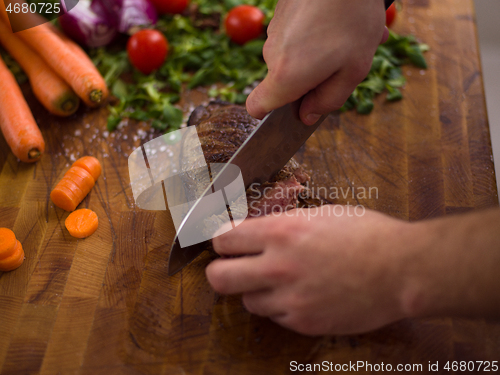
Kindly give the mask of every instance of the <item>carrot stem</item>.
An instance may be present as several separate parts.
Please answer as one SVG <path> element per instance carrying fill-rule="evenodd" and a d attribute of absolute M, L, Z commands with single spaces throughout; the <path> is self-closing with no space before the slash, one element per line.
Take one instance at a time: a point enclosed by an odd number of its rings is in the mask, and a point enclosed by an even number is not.
<path fill-rule="evenodd" d="M 56 115 L 63 116 L 68 116 L 74 113 L 78 109 L 79 103 L 79 99 L 70 86 L 32 49 L 28 45 L 15 35 L 11 31 L 4 21 L 0 19 L 0 42 L 9 53 L 21 66 L 29 78 L 34 93 L 37 98 L 48 111 Z M 70 105 L 63 106 L 62 104 L 69 101 Z"/>
<path fill-rule="evenodd" d="M 105 102 L 109 94 L 105 81 L 87 56 L 84 60 L 81 55 L 74 52 L 62 38 L 54 32 L 49 24 L 41 24 L 41 25 L 28 29 L 16 33 L 22 40 L 37 52 L 45 61 L 55 71 L 70 85 L 78 96 L 90 107 L 97 107 Z M 7 16 L 4 9 L 0 6 L 0 11 L 5 20 Z M 93 93 L 94 91 L 102 93 L 100 95 Z"/>

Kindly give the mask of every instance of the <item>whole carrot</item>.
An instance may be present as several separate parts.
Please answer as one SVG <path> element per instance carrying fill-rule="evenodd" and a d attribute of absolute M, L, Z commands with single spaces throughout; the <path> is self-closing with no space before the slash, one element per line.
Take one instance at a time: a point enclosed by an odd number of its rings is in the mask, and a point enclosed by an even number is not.
<path fill-rule="evenodd" d="M 50 196 L 53 203 L 58 207 L 68 211 L 74 211 L 81 202 L 87 195 L 93 187 L 101 172 L 101 166 L 98 160 L 93 157 L 87 156 L 79 159 L 73 163 L 72 167 L 67 171 L 61 180 L 52 191 Z"/>
<path fill-rule="evenodd" d="M 32 114 L 14 77 L 0 57 L 0 127 L 5 139 L 9 145 L 14 155 L 24 162 L 34 162 L 39 160 L 45 149 L 45 142 Z"/>
<path fill-rule="evenodd" d="M 0 19 L 0 42 L 13 58 L 18 62 L 29 78 L 34 94 L 49 112 L 61 116 L 68 116 L 74 113 L 78 108 L 80 101 L 78 97 L 67 83 L 50 68 L 41 57 L 21 40 L 11 32 L 10 28 Z"/>
<path fill-rule="evenodd" d="M 38 52 L 43 59 L 71 86 L 79 97 L 90 107 L 97 107 L 105 102 L 109 94 L 106 84 L 104 80 L 94 65 L 89 63 L 73 52 L 61 38 L 53 32 L 47 24 L 43 24 L 36 27 L 18 32 L 19 37 L 25 41 L 28 45 Z"/>

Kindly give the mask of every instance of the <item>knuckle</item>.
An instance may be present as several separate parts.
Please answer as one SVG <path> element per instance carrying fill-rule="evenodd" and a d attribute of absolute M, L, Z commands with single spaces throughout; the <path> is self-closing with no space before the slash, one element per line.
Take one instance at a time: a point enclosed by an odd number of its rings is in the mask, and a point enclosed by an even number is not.
<path fill-rule="evenodd" d="M 282 281 L 290 279 L 289 278 L 290 272 L 288 268 L 282 264 L 274 264 L 274 265 L 267 267 L 262 271 L 263 273 L 263 277 L 264 277 L 268 280 L 273 283 L 278 283 Z"/>
<path fill-rule="evenodd" d="M 289 85 L 291 81 L 291 77 L 293 70 L 292 61 L 285 55 L 273 60 L 268 63 L 269 67 L 269 71 L 268 75 L 272 80 L 273 83 L 279 87 L 282 86 Z"/>
<path fill-rule="evenodd" d="M 299 230 L 297 224 L 292 220 L 276 220 L 273 224 L 269 231 L 269 237 L 273 239 L 277 244 L 284 245 L 288 244 L 293 241 L 293 239 L 297 234 L 295 231 L 295 229 Z"/>
<path fill-rule="evenodd" d="M 353 82 L 353 84 L 358 84 L 365 79 L 370 71 L 373 59 L 361 58 L 360 58 L 354 66 L 354 67 L 351 72 L 351 78 Z"/>

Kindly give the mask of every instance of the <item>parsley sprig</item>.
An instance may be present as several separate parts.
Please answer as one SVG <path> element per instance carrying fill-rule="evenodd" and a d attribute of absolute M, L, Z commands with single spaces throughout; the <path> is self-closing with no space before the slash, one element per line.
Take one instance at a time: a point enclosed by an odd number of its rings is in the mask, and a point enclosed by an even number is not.
<path fill-rule="evenodd" d="M 396 101 L 402 99 L 402 94 L 399 89 L 407 82 L 401 70 L 402 65 L 410 63 L 422 69 L 427 69 L 427 63 L 422 53 L 430 48 L 425 44 L 419 44 L 413 35 L 402 36 L 390 31 L 389 40 L 384 44 L 379 46 L 374 57 L 370 71 L 368 75 L 363 82 L 359 84 L 343 106 L 342 110 L 348 110 L 356 108 L 357 112 L 361 114 L 369 114 L 374 108 L 373 98 L 377 95 L 385 91 L 387 92 L 386 99 L 389 101 Z"/>

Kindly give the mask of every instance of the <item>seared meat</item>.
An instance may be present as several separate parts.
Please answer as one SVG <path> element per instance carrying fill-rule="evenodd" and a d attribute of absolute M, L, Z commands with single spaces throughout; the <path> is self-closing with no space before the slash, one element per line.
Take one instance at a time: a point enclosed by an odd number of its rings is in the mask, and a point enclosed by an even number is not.
<path fill-rule="evenodd" d="M 199 106 L 193 111 L 188 122 L 189 126 L 197 125 L 197 133 L 200 140 L 204 159 L 199 155 L 195 156 L 190 151 L 190 142 L 195 140 L 185 139 L 183 148 L 185 152 L 182 162 L 182 169 L 188 171 L 187 185 L 192 188 L 196 186 L 202 189 L 207 184 L 200 184 L 199 182 L 208 178 L 207 174 L 192 168 L 202 167 L 207 163 L 226 163 L 246 139 L 257 125 L 259 121 L 251 117 L 242 106 L 217 101 L 209 103 L 208 106 Z M 287 210 L 296 207 L 299 194 L 306 188 L 302 185 L 309 180 L 309 176 L 295 160 L 291 159 L 287 164 L 271 181 L 259 186 L 253 185 L 247 191 L 247 196 L 249 215 L 253 217 L 264 215 L 274 212 Z"/>

